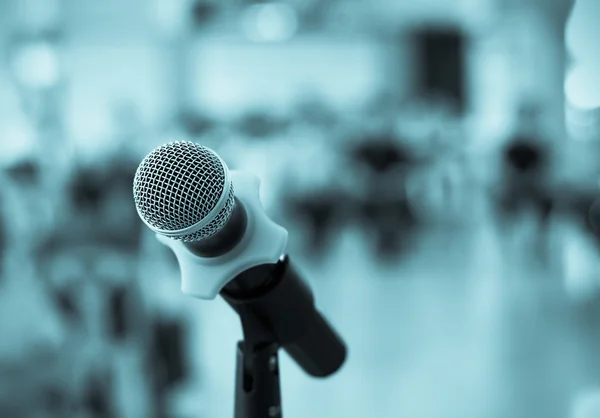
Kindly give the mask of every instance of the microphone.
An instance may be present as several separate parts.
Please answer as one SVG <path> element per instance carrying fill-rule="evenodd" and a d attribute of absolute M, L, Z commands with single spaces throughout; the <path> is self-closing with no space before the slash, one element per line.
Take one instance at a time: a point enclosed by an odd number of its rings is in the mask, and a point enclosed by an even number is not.
<path fill-rule="evenodd" d="M 275 340 L 307 374 L 318 377 L 331 375 L 341 367 L 346 357 L 346 348 L 342 340 L 315 306 L 313 294 L 285 253 L 288 232 L 266 216 L 259 198 L 260 180 L 253 174 L 229 170 L 226 164 L 213 150 L 193 142 L 171 142 L 155 149 L 142 160 L 134 176 L 133 192 L 136 209 L 143 222 L 157 234 L 157 239 L 175 253 L 181 270 L 182 292 L 201 299 L 214 299 L 219 294 L 241 315 L 244 329 L 251 324 L 265 340 Z"/>

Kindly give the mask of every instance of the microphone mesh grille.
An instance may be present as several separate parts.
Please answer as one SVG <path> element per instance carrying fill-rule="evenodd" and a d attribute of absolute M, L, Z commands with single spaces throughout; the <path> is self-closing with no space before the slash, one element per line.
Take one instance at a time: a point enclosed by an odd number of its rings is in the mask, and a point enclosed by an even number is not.
<path fill-rule="evenodd" d="M 134 201 L 140 217 L 153 228 L 164 231 L 178 231 L 192 226 L 205 219 L 218 203 L 226 187 L 226 167 L 212 150 L 192 142 L 172 142 L 157 148 L 144 158 L 137 170 L 134 179 Z M 234 200 L 233 185 L 230 186 L 225 206 L 213 220 L 199 231 L 173 238 L 184 241 L 194 241 L 207 238 L 220 230 L 229 219 L 233 208 Z"/>

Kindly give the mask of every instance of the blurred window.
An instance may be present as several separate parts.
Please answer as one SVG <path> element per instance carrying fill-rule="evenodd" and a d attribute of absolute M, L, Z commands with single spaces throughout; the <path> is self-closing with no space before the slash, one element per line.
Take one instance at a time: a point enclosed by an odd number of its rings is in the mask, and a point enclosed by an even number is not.
<path fill-rule="evenodd" d="M 459 110 L 463 111 L 466 106 L 466 96 L 465 91 L 466 69 L 465 60 L 466 38 L 459 29 L 449 29 L 445 30 L 432 28 L 415 33 L 415 41 L 417 52 L 417 73 L 419 77 L 417 94 L 424 96 L 440 96 L 452 100 Z"/>

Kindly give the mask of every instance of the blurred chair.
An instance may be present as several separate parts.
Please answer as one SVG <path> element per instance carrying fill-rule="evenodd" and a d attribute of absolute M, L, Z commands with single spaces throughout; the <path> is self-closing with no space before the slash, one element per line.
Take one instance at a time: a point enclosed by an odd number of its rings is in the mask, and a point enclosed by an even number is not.
<path fill-rule="evenodd" d="M 393 134 L 385 133 L 366 135 L 350 152 L 350 164 L 354 167 L 357 186 L 362 192 L 356 196 L 354 203 L 354 212 L 359 223 L 367 228 L 374 236 L 375 253 L 379 256 L 385 258 L 399 258 L 409 246 L 418 221 L 408 201 L 406 191 L 407 180 L 415 166 L 416 160 L 408 147 Z"/>
<path fill-rule="evenodd" d="M 306 232 L 304 247 L 309 256 L 321 259 L 326 258 L 328 250 L 331 246 L 336 232 L 341 228 L 348 204 L 343 194 L 332 185 L 331 187 L 323 187 L 309 191 L 288 193 L 284 198 L 283 204 L 289 217 L 303 227 Z"/>
<path fill-rule="evenodd" d="M 237 130 L 239 134 L 251 140 L 268 140 L 278 135 L 282 135 L 289 124 L 289 121 L 271 111 L 262 109 L 251 109 L 244 114 L 243 114 L 236 124 Z"/>
<path fill-rule="evenodd" d="M 169 393 L 190 378 L 189 365 L 190 360 L 187 349 L 189 345 L 187 328 L 184 323 L 177 320 L 157 317 L 153 320 L 150 331 L 149 349 L 147 366 L 151 376 L 154 405 L 154 411 L 153 416 L 157 418 L 170 418 L 171 414 L 169 410 Z"/>
<path fill-rule="evenodd" d="M 135 252 L 139 246 L 142 229 L 142 224 L 137 216 L 131 195 L 131 189 L 137 162 L 128 159 L 124 160 L 118 155 L 111 160 L 101 162 L 92 166 L 80 167 L 74 171 L 68 186 L 67 197 L 69 199 L 68 212 L 62 220 L 61 228 L 72 242 L 82 240 L 82 244 L 101 243 Z"/>
<path fill-rule="evenodd" d="M 509 215 L 513 214 L 526 205 L 533 207 L 539 214 L 540 221 L 547 222 L 552 208 L 552 198 L 544 184 L 545 177 L 548 167 L 548 158 L 547 147 L 534 138 L 518 135 L 512 139 L 504 151 L 504 160 L 507 177 L 507 188 L 501 202 L 503 210 Z"/>
<path fill-rule="evenodd" d="M 501 221 L 504 225 L 512 224 L 523 226 L 519 221 L 526 215 L 532 214 L 535 230 L 535 243 L 532 248 L 542 260 L 546 255 L 547 249 L 547 234 L 550 220 L 554 210 L 556 201 L 552 179 L 554 165 L 553 161 L 552 144 L 543 134 L 538 124 L 542 111 L 542 107 L 535 103 L 526 102 L 520 108 L 518 112 L 517 128 L 504 147 L 501 152 L 502 166 L 502 182 L 497 198 L 498 208 Z"/>
<path fill-rule="evenodd" d="M 333 134 L 322 128 L 300 120 L 294 131 L 287 139 L 287 147 L 283 148 L 281 158 L 283 162 L 279 167 L 279 172 L 270 178 L 276 189 L 284 226 L 298 227 L 299 235 L 293 234 L 301 244 L 303 251 L 314 260 L 324 260 L 335 243 L 341 229 L 345 226 L 349 216 L 351 203 L 342 185 L 349 177 Z"/>

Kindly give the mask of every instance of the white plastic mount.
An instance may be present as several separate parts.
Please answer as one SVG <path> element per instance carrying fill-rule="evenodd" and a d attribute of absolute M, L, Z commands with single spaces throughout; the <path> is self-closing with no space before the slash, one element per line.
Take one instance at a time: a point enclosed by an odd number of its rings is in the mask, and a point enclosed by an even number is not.
<path fill-rule="evenodd" d="M 181 286 L 182 293 L 202 299 L 215 299 L 221 289 L 231 280 L 246 269 L 262 264 L 277 262 L 285 250 L 288 234 L 287 230 L 274 222 L 266 215 L 260 201 L 259 193 L 260 181 L 258 177 L 253 174 L 245 172 L 231 171 L 231 178 L 235 188 L 235 195 L 243 204 L 247 214 L 247 228 L 243 238 L 236 247 L 224 255 L 212 258 L 200 257 L 190 252 L 182 242 L 157 234 L 157 239 L 173 251 L 179 263 L 182 281 Z"/>

